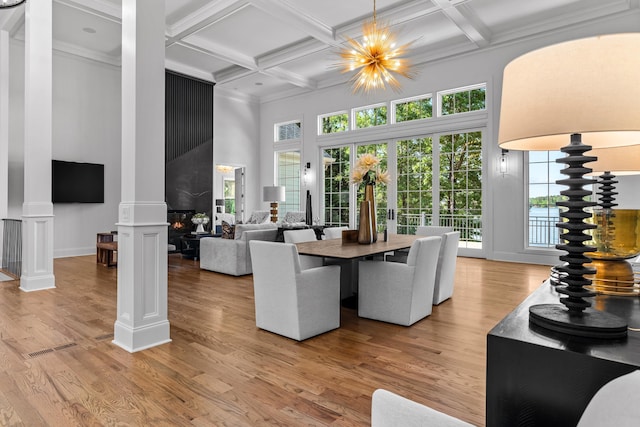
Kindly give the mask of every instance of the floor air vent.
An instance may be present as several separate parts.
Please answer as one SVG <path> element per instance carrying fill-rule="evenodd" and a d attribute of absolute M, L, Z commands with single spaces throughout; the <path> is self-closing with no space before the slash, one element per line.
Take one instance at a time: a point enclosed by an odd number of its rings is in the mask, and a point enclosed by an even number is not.
<path fill-rule="evenodd" d="M 95 340 L 99 341 L 109 339 L 113 339 L 114 335 L 112 332 L 111 334 L 107 334 L 95 337 Z"/>
<path fill-rule="evenodd" d="M 77 343 L 74 342 L 65 344 L 52 348 L 45 349 L 27 354 L 29 358 L 34 358 L 56 351 L 60 351 L 69 348 L 77 346 Z"/>

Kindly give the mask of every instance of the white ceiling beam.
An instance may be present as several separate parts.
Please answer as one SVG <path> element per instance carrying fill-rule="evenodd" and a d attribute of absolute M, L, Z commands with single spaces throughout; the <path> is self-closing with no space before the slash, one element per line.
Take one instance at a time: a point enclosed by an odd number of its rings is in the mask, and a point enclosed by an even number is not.
<path fill-rule="evenodd" d="M 260 70 L 260 72 L 264 74 L 278 79 L 302 88 L 308 89 L 312 90 L 317 88 L 317 82 L 311 79 L 306 78 L 295 73 L 276 67 L 265 70 Z"/>
<path fill-rule="evenodd" d="M 201 8 L 183 18 L 176 23 L 168 27 L 166 33 L 168 38 L 171 40 L 183 38 L 194 33 L 239 11 L 248 6 L 248 0 L 220 0 L 216 1 L 211 1 Z"/>
<path fill-rule="evenodd" d="M 304 32 L 310 36 L 322 42 L 332 46 L 338 46 L 339 42 L 336 41 L 335 32 L 331 27 L 326 25 L 313 17 L 304 13 L 299 9 L 295 7 L 295 3 L 282 0 L 277 2 L 272 0 L 250 0 L 252 5 L 262 11 L 280 20 L 284 21 L 290 26 Z"/>
<path fill-rule="evenodd" d="M 251 70 L 257 70 L 258 66 L 254 58 L 240 53 L 237 51 L 220 44 L 194 36 L 192 36 L 188 41 L 184 40 L 173 44 L 179 45 L 213 57 L 223 61 L 238 65 Z"/>
<path fill-rule="evenodd" d="M 258 57 L 257 64 L 262 69 L 266 69 L 284 64 L 300 58 L 320 52 L 327 49 L 327 45 L 315 39 L 308 39 L 298 43 L 294 44 L 269 54 Z"/>
<path fill-rule="evenodd" d="M 432 0 L 436 5 L 440 7 L 445 16 L 449 18 L 466 36 L 470 40 L 479 47 L 485 47 L 490 43 L 491 37 L 490 31 L 484 27 L 469 8 L 463 3 L 457 4 L 453 4 L 448 0 Z"/>

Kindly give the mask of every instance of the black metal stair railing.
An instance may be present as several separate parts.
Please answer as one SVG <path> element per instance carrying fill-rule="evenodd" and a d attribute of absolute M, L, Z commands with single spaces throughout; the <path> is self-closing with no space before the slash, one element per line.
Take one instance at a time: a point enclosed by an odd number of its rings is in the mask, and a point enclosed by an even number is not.
<path fill-rule="evenodd" d="M 2 259 L 1 268 L 6 271 L 18 277 L 21 275 L 22 253 L 22 220 L 10 219 L 3 219 Z"/>

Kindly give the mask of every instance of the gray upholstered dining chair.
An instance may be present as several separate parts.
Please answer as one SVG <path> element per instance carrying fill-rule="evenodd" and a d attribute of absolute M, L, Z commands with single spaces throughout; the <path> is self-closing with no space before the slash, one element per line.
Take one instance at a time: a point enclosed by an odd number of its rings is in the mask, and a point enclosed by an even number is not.
<path fill-rule="evenodd" d="M 286 230 L 283 232 L 284 242 L 287 243 L 299 243 L 303 242 L 316 241 L 317 237 L 315 231 L 309 228 L 309 229 Z M 323 257 L 318 257 L 306 255 L 300 255 L 300 262 L 303 269 L 315 268 L 323 265 Z"/>
<path fill-rule="evenodd" d="M 259 328 L 300 341 L 340 327 L 340 266 L 327 266 L 305 270 L 301 268 L 297 249 L 295 244 L 252 240 L 250 244 L 253 272 L 256 324 Z"/>
<path fill-rule="evenodd" d="M 408 326 L 430 315 L 432 311 L 434 289 L 437 263 L 440 249 L 441 237 L 434 236 L 417 239 L 411 246 L 406 263 L 400 263 L 380 261 L 359 261 L 358 296 L 358 316 Z"/>

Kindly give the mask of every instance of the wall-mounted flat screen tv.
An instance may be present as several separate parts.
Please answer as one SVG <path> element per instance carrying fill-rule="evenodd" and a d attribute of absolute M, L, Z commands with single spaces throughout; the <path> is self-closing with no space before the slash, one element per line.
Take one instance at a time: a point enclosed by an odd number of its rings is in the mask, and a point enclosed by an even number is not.
<path fill-rule="evenodd" d="M 55 160 L 52 160 L 52 203 L 104 203 L 104 164 L 83 163 Z"/>

